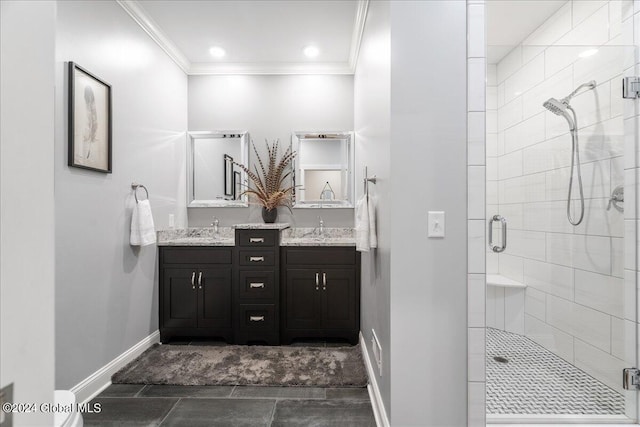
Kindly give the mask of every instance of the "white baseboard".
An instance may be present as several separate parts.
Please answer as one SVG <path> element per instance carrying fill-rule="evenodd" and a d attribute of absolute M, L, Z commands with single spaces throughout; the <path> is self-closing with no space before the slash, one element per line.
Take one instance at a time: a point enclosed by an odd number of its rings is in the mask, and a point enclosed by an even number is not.
<path fill-rule="evenodd" d="M 376 378 L 376 373 L 370 359 L 364 338 L 360 331 L 360 342 L 362 354 L 369 378 L 368 390 L 375 418 L 378 427 L 390 427 L 390 423 L 384 406 Z"/>
<path fill-rule="evenodd" d="M 140 341 L 120 355 L 85 379 L 70 389 L 76 396 L 76 402 L 85 403 L 89 401 L 101 392 L 111 384 L 111 376 L 127 364 L 132 361 L 154 344 L 159 342 L 159 331 L 156 331 L 151 334 Z"/>

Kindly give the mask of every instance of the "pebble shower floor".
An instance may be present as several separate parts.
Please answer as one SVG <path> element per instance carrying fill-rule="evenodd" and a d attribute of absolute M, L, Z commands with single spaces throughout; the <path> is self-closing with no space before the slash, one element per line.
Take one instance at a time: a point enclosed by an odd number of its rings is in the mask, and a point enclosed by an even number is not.
<path fill-rule="evenodd" d="M 624 415 L 624 399 L 622 395 L 529 339 L 523 336 L 487 327 L 486 362 L 486 385 L 487 389 L 486 404 L 487 414 L 574 415 Z M 507 358 L 508 363 L 500 363 L 493 358 Z"/>

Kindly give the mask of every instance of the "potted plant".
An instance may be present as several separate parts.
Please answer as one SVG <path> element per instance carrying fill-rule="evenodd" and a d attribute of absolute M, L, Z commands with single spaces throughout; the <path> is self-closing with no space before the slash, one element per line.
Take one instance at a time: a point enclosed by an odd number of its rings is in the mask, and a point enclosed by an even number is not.
<path fill-rule="evenodd" d="M 246 174 L 250 181 L 254 185 L 248 185 L 246 190 L 241 194 L 246 194 L 252 199 L 254 199 L 254 204 L 258 204 L 262 206 L 262 216 L 265 223 L 274 223 L 277 217 L 277 208 L 280 206 L 286 206 L 291 212 L 292 202 L 291 197 L 294 187 L 293 185 L 289 185 L 285 182 L 292 172 L 290 165 L 296 154 L 290 146 L 279 159 L 278 154 L 279 140 L 277 140 L 271 145 L 265 140 L 267 148 L 268 159 L 265 165 L 252 140 L 252 144 L 257 160 L 257 164 L 253 164 L 255 172 L 250 170 L 247 166 L 235 162 Z"/>

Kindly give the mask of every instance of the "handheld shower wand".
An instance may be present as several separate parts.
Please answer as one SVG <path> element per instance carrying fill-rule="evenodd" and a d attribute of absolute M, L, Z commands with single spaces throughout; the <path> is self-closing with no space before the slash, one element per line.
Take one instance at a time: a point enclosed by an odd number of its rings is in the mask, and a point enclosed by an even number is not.
<path fill-rule="evenodd" d="M 592 91 L 596 86 L 596 82 L 593 80 L 579 86 L 567 96 L 558 101 L 556 98 L 550 98 L 542 104 L 546 109 L 559 116 L 564 117 L 568 124 L 572 139 L 571 177 L 570 176 L 567 200 L 567 217 L 570 223 L 575 226 L 579 225 L 583 221 L 585 207 L 580 165 L 578 140 L 577 117 L 575 110 L 570 106 L 570 101 L 581 89 L 585 88 Z M 580 203 L 581 207 L 579 219 L 573 220 L 571 213 L 571 198 L 573 185 L 574 167 L 577 171 L 577 175 L 580 197 Z"/>

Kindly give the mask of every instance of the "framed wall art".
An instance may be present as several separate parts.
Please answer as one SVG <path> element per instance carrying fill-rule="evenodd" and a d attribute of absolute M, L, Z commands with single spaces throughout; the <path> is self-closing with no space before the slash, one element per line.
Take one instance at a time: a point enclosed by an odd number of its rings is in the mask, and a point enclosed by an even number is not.
<path fill-rule="evenodd" d="M 82 168 L 107 173 L 112 173 L 112 118 L 111 85 L 105 82 L 73 62 L 68 62 L 69 81 L 68 108 L 68 166 Z"/>

